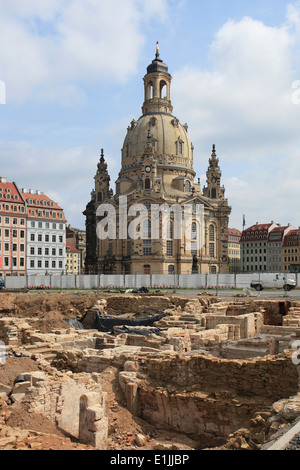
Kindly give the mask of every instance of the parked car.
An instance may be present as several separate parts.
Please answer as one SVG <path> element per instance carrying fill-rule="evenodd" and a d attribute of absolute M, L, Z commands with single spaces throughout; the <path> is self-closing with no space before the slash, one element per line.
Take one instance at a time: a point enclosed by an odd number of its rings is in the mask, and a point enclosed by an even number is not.
<path fill-rule="evenodd" d="M 289 291 L 296 288 L 296 281 L 287 277 L 285 274 L 274 274 L 274 275 L 273 279 L 267 280 L 253 279 L 250 285 L 251 288 L 255 288 L 257 291 L 261 291 L 265 288 L 272 288 L 279 289 L 283 288 L 285 291 Z"/>
<path fill-rule="evenodd" d="M 6 288 L 5 287 L 5 283 L 4 279 L 0 277 L 0 289 Z"/>

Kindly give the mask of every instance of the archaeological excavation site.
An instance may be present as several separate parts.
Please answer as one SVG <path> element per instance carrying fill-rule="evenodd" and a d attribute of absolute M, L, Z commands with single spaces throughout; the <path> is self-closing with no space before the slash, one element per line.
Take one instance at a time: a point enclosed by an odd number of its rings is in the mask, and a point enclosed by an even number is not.
<path fill-rule="evenodd" d="M 188 295 L 159 291 L 149 293 L 84 291 L 31 291 L 27 292 L 1 292 L 0 301 L 0 450 L 88 450 L 131 451 L 151 450 L 174 451 L 233 450 L 270 450 L 279 445 L 286 451 L 296 445 L 300 429 L 282 444 L 282 440 L 298 427 L 300 415 L 299 373 L 300 315 L 300 302 L 285 298 L 273 300 L 244 294 L 220 298 L 207 292 Z"/>

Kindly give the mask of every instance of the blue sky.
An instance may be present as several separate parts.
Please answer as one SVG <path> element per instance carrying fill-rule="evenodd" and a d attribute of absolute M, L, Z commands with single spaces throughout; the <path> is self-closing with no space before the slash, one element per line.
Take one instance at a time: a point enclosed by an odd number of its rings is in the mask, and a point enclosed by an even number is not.
<path fill-rule="evenodd" d="M 0 174 L 21 187 L 41 190 L 61 205 L 70 224 L 84 229 L 83 211 L 89 200 L 101 148 L 106 154 L 113 190 L 120 168 L 122 146 L 130 120 L 140 118 L 143 99 L 143 77 L 155 54 L 155 43 L 159 39 L 161 58 L 168 64 L 172 79 L 171 97 L 175 114 L 183 124 L 188 122 L 190 138 L 194 145 L 194 167 L 203 185 L 212 145 L 216 145 L 228 200 L 232 210 L 230 226 L 241 229 L 243 213 L 248 226 L 273 220 L 283 225 L 290 223 L 296 227 L 300 225 L 299 201 L 300 189 L 300 92 L 300 8 L 300 2 L 279 0 L 213 0 L 209 2 L 196 0 L 55 0 L 48 2 L 37 0 L 0 0 L 0 80 L 6 84 L 6 104 L 0 104 Z"/>

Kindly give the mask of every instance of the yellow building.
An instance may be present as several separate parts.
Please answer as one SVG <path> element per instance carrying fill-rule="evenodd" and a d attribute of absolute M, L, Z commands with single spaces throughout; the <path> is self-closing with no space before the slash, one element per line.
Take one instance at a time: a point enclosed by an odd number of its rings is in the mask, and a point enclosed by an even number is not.
<path fill-rule="evenodd" d="M 300 273 L 300 229 L 295 229 L 288 232 L 284 238 L 284 240 L 282 248 L 283 272 L 288 273 Z"/>
<path fill-rule="evenodd" d="M 80 251 L 72 245 L 67 241 L 66 242 L 66 274 L 73 274 L 75 275 L 80 274 Z"/>
<path fill-rule="evenodd" d="M 182 125 L 177 117 L 173 116 L 173 108 L 171 100 L 171 82 L 172 78 L 157 51 L 155 58 L 148 67 L 144 80 L 144 102 L 142 108 L 142 115 L 137 121 L 133 119 L 128 127 L 122 150 L 122 165 L 116 184 L 115 195 L 110 186 L 110 177 L 108 173 L 103 151 L 97 168 L 94 190 L 84 213 L 86 217 L 86 273 L 129 274 L 160 274 L 229 273 L 228 246 L 228 220 L 231 209 L 225 196 L 225 188 L 221 184 L 221 172 L 214 144 L 206 174 L 206 186 L 202 188 L 199 177 L 195 182 L 196 174 L 193 168 L 194 148 L 189 136 L 187 124 Z M 140 225 L 147 226 L 142 236 L 136 236 L 137 223 L 135 218 L 137 204 L 143 207 L 145 218 Z M 159 235 L 153 235 L 154 220 L 153 215 L 154 207 L 160 207 L 162 211 L 157 219 L 159 226 Z M 110 226 L 111 233 L 106 239 L 101 228 L 105 221 L 111 222 L 115 214 L 116 227 Z M 189 223 L 180 225 L 178 214 L 182 215 L 190 210 Z M 162 212 L 170 210 L 167 222 L 163 231 Z M 104 205 L 108 206 L 109 217 L 103 210 Z M 124 213 L 127 219 L 123 223 Z"/>
<path fill-rule="evenodd" d="M 241 260 L 240 245 L 240 241 L 242 233 L 239 230 L 230 228 L 228 230 L 228 246 L 229 268 L 229 272 L 232 273 L 240 273 L 241 269 Z"/>

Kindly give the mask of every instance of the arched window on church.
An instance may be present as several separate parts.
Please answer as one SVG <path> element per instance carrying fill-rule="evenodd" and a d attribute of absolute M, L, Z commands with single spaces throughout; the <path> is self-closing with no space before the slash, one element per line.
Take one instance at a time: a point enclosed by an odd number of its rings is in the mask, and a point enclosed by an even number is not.
<path fill-rule="evenodd" d="M 169 221 L 167 228 L 167 239 L 173 239 L 173 225 L 172 221 Z"/>
<path fill-rule="evenodd" d="M 148 178 L 146 178 L 145 181 L 145 188 L 146 190 L 151 189 L 151 180 Z"/>
<path fill-rule="evenodd" d="M 215 229 L 214 225 L 211 224 L 209 227 L 209 240 L 210 242 L 214 242 L 215 240 Z"/>
<path fill-rule="evenodd" d="M 151 80 L 148 84 L 147 82 L 146 92 L 145 100 L 146 98 L 146 100 L 153 99 L 154 91 L 154 89 L 152 81 Z"/>
<path fill-rule="evenodd" d="M 151 220 L 149 219 L 145 219 L 143 223 L 143 239 L 151 239 Z"/>
<path fill-rule="evenodd" d="M 178 140 L 177 143 L 177 155 L 182 155 L 183 151 L 183 144 L 181 140 Z"/>
<path fill-rule="evenodd" d="M 175 266 L 173 265 L 169 265 L 168 268 L 168 274 L 174 274 L 175 272 Z"/>
<path fill-rule="evenodd" d="M 166 99 L 167 97 L 167 86 L 165 81 L 163 79 L 160 83 L 160 98 L 162 99 Z"/>
<path fill-rule="evenodd" d="M 191 192 L 191 184 L 189 180 L 186 180 L 184 186 L 184 192 Z"/>
<path fill-rule="evenodd" d="M 98 202 L 102 202 L 102 192 L 98 192 L 98 194 L 97 198 Z"/>
<path fill-rule="evenodd" d="M 211 197 L 212 199 L 216 199 L 217 197 L 217 190 L 214 188 L 212 188 L 211 193 Z"/>
<path fill-rule="evenodd" d="M 211 258 L 215 258 L 215 229 L 214 225 L 211 224 L 209 227 L 209 255 Z"/>
<path fill-rule="evenodd" d="M 191 229 L 191 240 L 195 240 L 197 237 L 197 226 L 196 222 L 192 222 Z"/>

